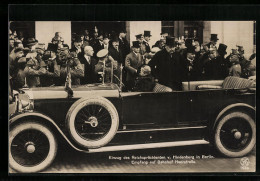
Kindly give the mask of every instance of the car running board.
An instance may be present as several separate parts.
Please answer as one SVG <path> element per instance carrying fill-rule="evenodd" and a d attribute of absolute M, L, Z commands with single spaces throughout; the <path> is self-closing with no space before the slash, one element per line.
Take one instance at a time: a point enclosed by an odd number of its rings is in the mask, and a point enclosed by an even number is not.
<path fill-rule="evenodd" d="M 88 153 L 105 152 L 117 151 L 128 150 L 145 149 L 157 148 L 168 147 L 185 146 L 192 145 L 209 144 L 209 142 L 205 140 L 191 140 L 187 141 L 183 141 L 167 142 L 154 143 L 140 144 L 128 145 L 112 146 L 108 146 L 95 149 L 89 149 Z"/>

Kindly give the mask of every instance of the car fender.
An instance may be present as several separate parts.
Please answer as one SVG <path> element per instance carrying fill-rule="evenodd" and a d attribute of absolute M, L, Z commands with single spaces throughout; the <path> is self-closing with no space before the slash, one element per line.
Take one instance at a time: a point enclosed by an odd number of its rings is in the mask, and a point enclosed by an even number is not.
<path fill-rule="evenodd" d="M 84 152 L 87 150 L 83 150 L 75 146 L 62 131 L 59 127 L 54 121 L 54 120 L 50 118 L 51 117 L 45 115 L 41 113 L 35 112 L 26 112 L 28 113 L 23 113 L 16 115 L 11 118 L 10 118 L 9 122 L 9 126 L 13 125 L 14 124 L 18 123 L 24 120 L 25 117 L 29 117 L 40 118 L 43 120 L 49 121 L 48 122 L 56 131 L 60 133 L 60 134 L 66 141 L 71 147 L 78 151 L 82 151 Z"/>
<path fill-rule="evenodd" d="M 244 103 L 236 103 L 229 105 L 225 107 L 225 108 L 220 111 L 215 120 L 212 128 L 214 129 L 218 121 L 221 117 L 222 116 L 227 112 L 233 109 L 240 108 L 244 108 L 248 111 L 256 113 L 254 112 L 256 111 L 255 107 L 252 106 Z"/>

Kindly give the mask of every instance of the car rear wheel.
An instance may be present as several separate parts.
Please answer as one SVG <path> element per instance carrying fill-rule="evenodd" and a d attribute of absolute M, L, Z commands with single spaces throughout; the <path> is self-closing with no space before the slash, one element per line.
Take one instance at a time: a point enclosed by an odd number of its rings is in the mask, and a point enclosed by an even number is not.
<path fill-rule="evenodd" d="M 116 109 L 112 103 L 108 100 L 102 97 L 95 97 L 93 98 L 82 98 L 75 102 L 71 107 L 67 114 L 66 118 L 67 122 L 68 130 L 73 139 L 79 144 L 85 147 L 90 148 L 97 148 L 105 145 L 110 142 L 116 133 L 118 128 L 119 122 L 119 117 Z"/>
<path fill-rule="evenodd" d="M 57 143 L 54 136 L 52 132 L 49 128 L 42 124 L 32 121 L 27 122 L 19 124 L 10 129 L 9 138 L 9 161 L 10 167 L 20 172 L 24 172 L 29 173 L 38 172 L 46 168 L 51 164 L 54 159 L 56 155 L 57 149 Z"/>
<path fill-rule="evenodd" d="M 241 157 L 247 154 L 254 148 L 256 141 L 256 125 L 252 117 L 245 113 L 241 112 L 231 112 L 220 119 L 215 130 L 215 145 L 219 152 L 226 156 L 231 157 Z"/>

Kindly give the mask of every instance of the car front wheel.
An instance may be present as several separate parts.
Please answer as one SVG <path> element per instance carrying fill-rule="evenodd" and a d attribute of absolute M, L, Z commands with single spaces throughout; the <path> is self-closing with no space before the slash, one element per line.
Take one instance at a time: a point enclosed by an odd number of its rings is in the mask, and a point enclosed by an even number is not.
<path fill-rule="evenodd" d="M 71 107 L 68 112 L 66 117 L 68 130 L 73 139 L 79 144 L 85 147 L 90 148 L 98 148 L 105 145 L 110 142 L 115 135 L 117 131 L 119 124 L 119 117 L 116 109 L 112 103 L 108 100 L 102 97 L 95 97 L 91 98 L 82 98 L 75 102 Z"/>
<path fill-rule="evenodd" d="M 9 163 L 10 167 L 19 172 L 23 172 L 28 173 L 38 172 L 46 168 L 51 164 L 54 159 L 56 155 L 57 149 L 57 143 L 54 136 L 52 132 L 49 128 L 44 125 L 37 122 L 31 121 L 27 121 L 29 122 L 19 124 L 10 129 L 9 138 Z"/>
<path fill-rule="evenodd" d="M 241 157 L 247 154 L 254 148 L 256 141 L 256 125 L 252 117 L 245 113 L 241 112 L 232 112 L 228 114 L 227 114 L 220 119 L 215 130 L 215 145 L 219 152 L 226 156 L 231 157 Z"/>

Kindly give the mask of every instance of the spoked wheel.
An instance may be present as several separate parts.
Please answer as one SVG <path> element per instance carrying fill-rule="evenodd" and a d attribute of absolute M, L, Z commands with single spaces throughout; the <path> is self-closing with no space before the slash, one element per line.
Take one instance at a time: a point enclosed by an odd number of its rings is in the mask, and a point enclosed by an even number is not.
<path fill-rule="evenodd" d="M 218 124 L 216 128 L 215 137 L 215 144 L 217 148 L 220 152 L 226 156 L 231 157 L 241 157 L 249 153 L 253 148 L 255 144 L 256 140 L 256 126 L 254 121 L 250 116 L 245 113 L 239 112 L 233 112 L 229 114 L 228 114 L 221 119 Z"/>
<path fill-rule="evenodd" d="M 57 149 L 57 144 L 53 134 L 46 126 L 36 122 L 26 122 L 16 126 L 10 130 L 9 138 L 9 163 L 12 168 L 20 172 L 38 172 L 44 169 L 50 165 L 54 159 L 56 155 Z"/>
<path fill-rule="evenodd" d="M 73 139 L 79 144 L 85 147 L 90 148 L 97 148 L 102 146 L 108 143 L 115 135 L 118 128 L 119 120 L 118 114 L 113 104 L 106 99 L 101 97 L 94 98 L 83 98 L 79 100 L 73 104 L 68 112 L 67 117 L 67 121 L 68 129 Z"/>

